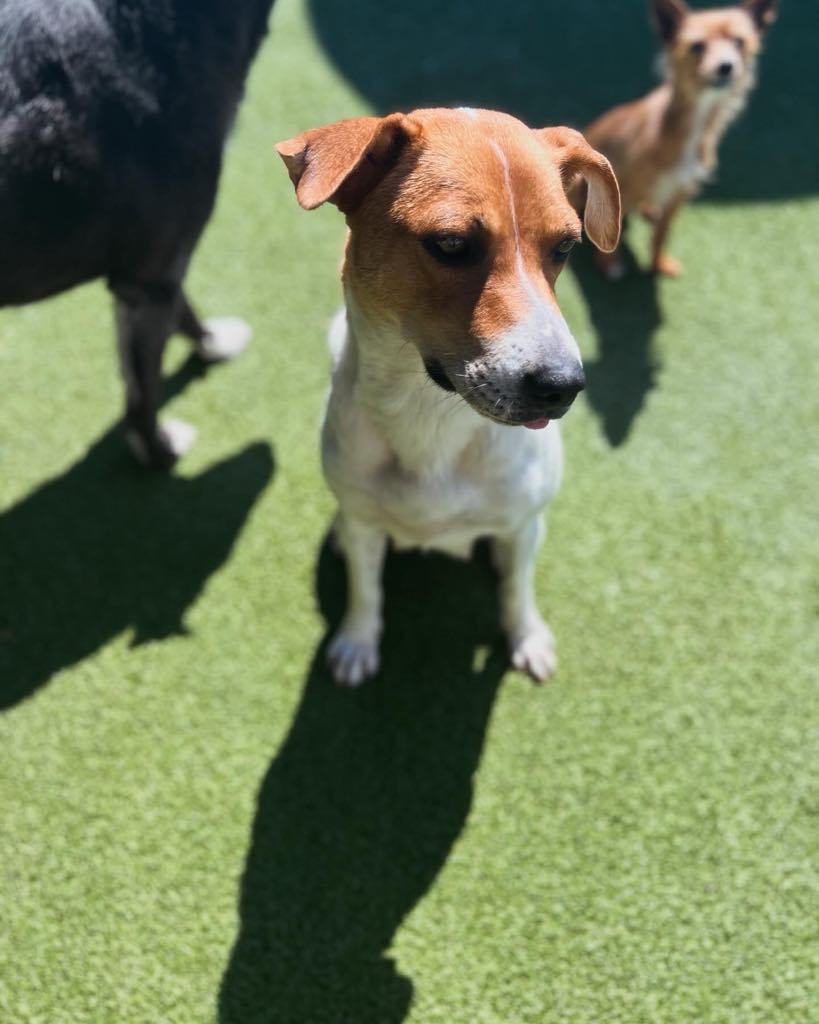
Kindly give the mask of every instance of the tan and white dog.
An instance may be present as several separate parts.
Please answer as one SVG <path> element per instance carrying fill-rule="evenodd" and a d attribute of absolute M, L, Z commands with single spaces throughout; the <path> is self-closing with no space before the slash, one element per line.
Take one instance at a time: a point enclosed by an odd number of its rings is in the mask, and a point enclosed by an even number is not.
<path fill-rule="evenodd" d="M 663 44 L 666 81 L 643 98 L 610 110 L 584 130 L 590 143 L 606 155 L 613 164 L 621 189 L 624 214 L 638 208 L 654 222 L 651 259 L 651 271 L 677 277 L 683 266 L 664 250 L 671 222 L 682 205 L 695 195 L 717 168 L 717 147 L 728 127 L 742 109 L 755 80 L 755 67 L 763 36 L 776 17 L 779 0 L 746 0 L 736 6 L 691 11 L 682 0 L 649 0 L 654 22 Z M 626 271 L 619 252 L 597 258 L 602 270 L 614 280 Z"/>
<path fill-rule="evenodd" d="M 343 274 L 346 307 L 330 331 L 334 370 L 323 432 L 323 469 L 340 505 L 335 530 L 348 566 L 348 608 L 327 655 L 336 681 L 355 686 L 378 669 L 382 615 L 381 571 L 386 546 L 432 548 L 467 558 L 476 539 L 489 536 L 501 582 L 502 621 L 514 665 L 542 681 L 556 666 L 553 636 L 537 610 L 534 591 L 534 558 L 542 533 L 542 510 L 559 488 L 563 453 L 557 424 L 585 384 L 580 354 L 555 300 L 554 284 L 583 227 L 566 194 L 579 177 L 588 184 L 584 226 L 589 239 L 604 252 L 616 248 L 620 226 L 619 190 L 610 166 L 577 132 L 564 128 L 533 130 L 508 115 L 480 110 L 435 109 L 344 121 L 312 130 L 278 145 L 304 209 L 332 201 L 346 216 L 349 228 Z"/>

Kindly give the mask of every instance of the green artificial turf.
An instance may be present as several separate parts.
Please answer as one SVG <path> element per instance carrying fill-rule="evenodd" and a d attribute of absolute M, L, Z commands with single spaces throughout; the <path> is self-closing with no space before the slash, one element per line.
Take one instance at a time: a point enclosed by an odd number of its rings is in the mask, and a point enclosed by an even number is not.
<path fill-rule="evenodd" d="M 671 248 L 688 266 L 684 280 L 655 282 L 636 274 L 615 288 L 589 275 L 585 253 L 559 286 L 562 306 L 587 358 L 590 388 L 565 422 L 567 473 L 538 565 L 538 593 L 559 641 L 560 674 L 543 689 L 506 670 L 486 554 L 468 565 L 410 555 L 389 559 L 383 673 L 357 693 L 334 690 L 322 665 L 325 635 L 342 610 L 343 570 L 322 544 L 334 509 L 320 475 L 316 441 L 327 374 L 324 329 L 338 302 L 337 268 L 344 227 L 335 209 L 300 212 L 272 144 L 300 129 L 344 116 L 431 101 L 503 106 L 539 123 L 583 121 L 650 85 L 651 43 L 641 3 L 423 0 L 405 5 L 279 0 L 229 151 L 219 206 L 195 261 L 189 288 L 205 314 L 242 313 L 256 329 L 254 344 L 238 362 L 201 375 L 180 340 L 168 350 L 168 410 L 200 427 L 199 444 L 168 479 L 132 467 L 117 426 L 121 400 L 106 292 L 96 285 L 0 317 L 0 956 L 0 1020 L 5 1024 L 807 1024 L 817 1021 L 817 647 L 811 608 L 816 565 L 815 367 L 819 253 L 818 16 L 809 4 L 785 3 L 762 67 L 758 95 L 724 147 L 720 180 L 679 218 Z M 636 226 L 632 244 L 644 256 L 647 236 Z"/>

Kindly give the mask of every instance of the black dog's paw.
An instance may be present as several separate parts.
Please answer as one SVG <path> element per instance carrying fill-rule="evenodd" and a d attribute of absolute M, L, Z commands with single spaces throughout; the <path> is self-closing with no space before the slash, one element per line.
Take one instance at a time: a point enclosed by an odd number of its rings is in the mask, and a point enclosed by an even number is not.
<path fill-rule="evenodd" d="M 242 318 L 226 316 L 205 320 L 205 333 L 195 346 L 201 358 L 207 362 L 221 362 L 234 359 L 245 350 L 252 337 L 252 328 Z"/>
<path fill-rule="evenodd" d="M 158 428 L 156 437 L 148 441 L 138 432 L 132 429 L 127 431 L 126 436 L 130 448 L 139 462 L 152 468 L 165 470 L 171 468 L 192 446 L 196 440 L 197 432 L 193 426 L 181 420 L 169 419 L 161 422 Z"/>

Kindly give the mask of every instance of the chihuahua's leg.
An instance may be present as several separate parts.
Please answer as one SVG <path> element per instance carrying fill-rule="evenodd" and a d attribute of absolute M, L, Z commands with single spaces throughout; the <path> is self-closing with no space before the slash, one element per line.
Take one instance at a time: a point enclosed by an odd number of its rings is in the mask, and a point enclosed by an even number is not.
<path fill-rule="evenodd" d="M 245 321 L 237 317 L 211 318 L 202 323 L 183 292 L 181 298 L 177 327 L 178 331 L 193 342 L 197 352 L 202 359 L 208 362 L 217 362 L 233 359 L 245 349 L 252 336 L 252 329 Z"/>
<path fill-rule="evenodd" d="M 178 314 L 179 292 L 176 283 L 162 282 L 151 285 L 134 285 L 120 283 L 113 287 L 121 371 L 126 385 L 126 437 L 133 452 L 140 461 L 158 468 L 168 468 L 192 445 L 196 435 L 194 428 L 180 421 L 168 420 L 160 424 L 157 417 L 161 388 L 161 362 L 167 339 L 175 326 Z"/>
<path fill-rule="evenodd" d="M 537 609 L 534 588 L 535 556 L 544 533 L 543 518 L 538 515 L 527 521 L 518 532 L 510 536 L 493 538 L 493 559 L 500 575 L 500 591 L 502 624 L 508 640 L 513 665 L 518 669 L 526 672 L 538 681 L 544 681 L 554 674 L 557 664 L 553 635 Z"/>
<path fill-rule="evenodd" d="M 664 251 L 672 220 L 685 201 L 685 196 L 678 196 L 672 200 L 661 212 L 655 223 L 651 252 L 652 256 L 651 269 L 652 273 L 675 277 L 680 276 L 683 272 L 682 264 Z"/>
<path fill-rule="evenodd" d="M 348 605 L 342 623 L 328 647 L 328 660 L 334 679 L 341 685 L 356 686 L 377 671 L 379 664 L 379 644 L 382 628 L 382 591 L 381 576 L 387 539 L 383 531 L 340 513 L 336 525 L 336 536 L 345 558 L 347 570 Z"/>

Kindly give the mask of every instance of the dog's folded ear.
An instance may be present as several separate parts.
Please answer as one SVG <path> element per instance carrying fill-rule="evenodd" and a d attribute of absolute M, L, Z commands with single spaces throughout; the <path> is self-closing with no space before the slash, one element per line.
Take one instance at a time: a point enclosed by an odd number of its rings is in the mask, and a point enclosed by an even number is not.
<path fill-rule="evenodd" d="M 690 12 L 683 0 L 649 0 L 650 13 L 654 24 L 663 42 L 669 43 L 673 41 L 683 21 Z"/>
<path fill-rule="evenodd" d="M 365 117 L 350 119 L 310 130 L 278 144 L 276 148 L 286 166 L 295 188 L 298 202 L 304 209 L 311 210 L 328 201 L 333 203 L 345 214 L 353 212 L 367 193 L 371 191 L 396 162 L 405 144 L 420 131 L 420 127 L 403 114 L 393 114 L 386 117 Z"/>
<path fill-rule="evenodd" d="M 583 213 L 584 228 L 588 237 L 597 248 L 604 252 L 613 252 L 619 243 L 621 228 L 621 203 L 619 186 L 613 170 L 607 158 L 591 147 L 582 134 L 576 130 L 564 127 L 541 129 L 537 134 L 553 151 L 562 175 L 565 189 L 570 199 Z"/>
<path fill-rule="evenodd" d="M 760 32 L 768 29 L 776 19 L 778 12 L 779 0 L 744 0 L 743 8 L 750 14 Z"/>

